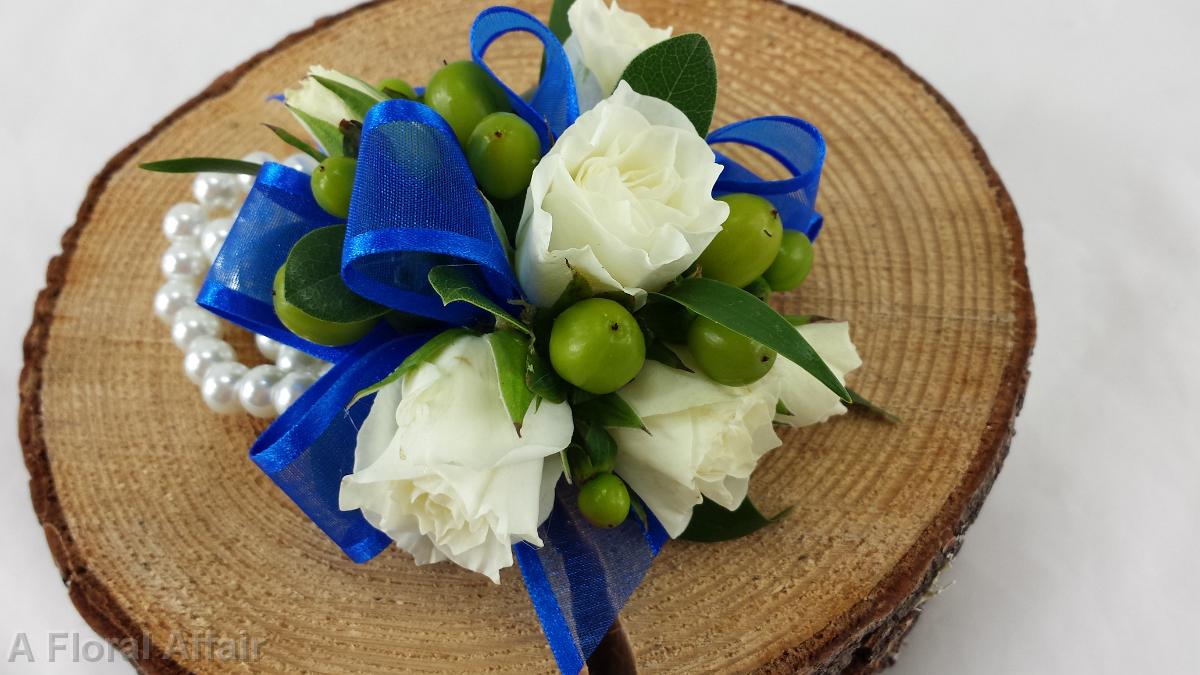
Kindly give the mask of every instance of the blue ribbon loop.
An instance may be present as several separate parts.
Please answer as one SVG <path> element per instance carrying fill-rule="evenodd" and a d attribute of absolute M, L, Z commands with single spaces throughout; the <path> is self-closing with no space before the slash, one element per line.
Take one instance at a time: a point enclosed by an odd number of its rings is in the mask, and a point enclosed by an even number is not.
<path fill-rule="evenodd" d="M 280 164 L 267 163 L 261 170 L 202 286 L 197 301 L 202 306 L 220 316 L 256 332 L 325 360 L 337 361 L 348 352 L 348 348 L 317 345 L 297 336 L 282 325 L 274 312 L 272 294 L 274 276 L 285 261 L 293 245 L 308 232 L 320 227 L 336 224 L 336 220 L 322 209 L 313 198 L 308 175 Z"/>
<path fill-rule="evenodd" d="M 579 108 L 573 73 L 562 45 L 551 31 L 535 17 L 524 11 L 510 7 L 497 6 L 485 10 L 478 15 L 471 28 L 470 39 L 472 58 L 501 84 L 508 97 L 514 112 L 531 125 L 539 135 L 543 154 L 549 151 L 554 142 L 579 116 Z M 511 32 L 527 32 L 539 39 L 544 47 L 544 70 L 538 85 L 528 102 L 499 79 L 483 59 L 491 43 Z"/>
<path fill-rule="evenodd" d="M 451 127 L 437 112 L 422 104 L 400 99 L 375 104 L 365 118 L 343 252 L 342 275 L 348 286 L 358 294 L 391 308 L 455 324 L 467 324 L 479 315 L 464 302 L 445 306 L 428 284 L 429 268 L 443 264 L 479 264 L 491 298 L 502 305 L 518 296 L 518 286 L 498 231 Z"/>
<path fill-rule="evenodd" d="M 823 218 L 814 208 L 826 152 L 825 140 L 815 126 L 798 118 L 786 116 L 766 116 L 736 122 L 711 132 L 707 139 L 710 145 L 729 143 L 745 145 L 760 150 L 777 161 L 792 174 L 788 179 L 766 180 L 717 151 L 717 160 L 726 167 L 713 189 L 716 195 L 740 192 L 759 195 L 771 201 L 780 214 L 784 226 L 804 233 L 813 241 L 823 226 Z"/>
<path fill-rule="evenodd" d="M 341 478 L 353 472 L 357 431 L 374 401 L 373 395 L 347 408 L 355 393 L 383 379 L 433 334 L 400 335 L 384 324 L 361 342 L 343 348 L 314 345 L 290 333 L 275 316 L 271 295 L 274 276 L 297 240 L 314 229 L 339 222 L 316 205 L 307 175 L 274 163 L 264 165 L 202 288 L 197 302 L 221 317 L 336 364 L 259 437 L 249 453 L 253 461 L 355 562 L 364 563 L 390 546 L 390 538 L 370 525 L 360 512 L 339 509 Z M 342 257 L 342 278 L 353 291 L 391 308 L 453 324 L 472 323 L 480 316 L 463 302 L 445 306 L 428 285 L 428 269 L 439 264 L 473 264 L 479 269 L 485 293 L 502 305 L 519 296 L 519 287 L 489 209 L 449 125 L 432 108 L 395 99 L 375 105 L 365 117 Z M 545 546 L 515 545 L 514 552 L 533 604 L 560 670 L 579 673 L 643 578 L 668 536 L 651 513 L 645 527 L 634 517 L 611 531 L 591 526 L 577 510 L 577 489 L 561 482 L 550 518 L 538 529 Z M 826 146 L 815 126 L 793 117 L 771 116 L 741 121 L 711 132 L 709 144 L 740 144 L 760 150 L 779 162 L 792 176 L 768 181 L 718 151 L 717 160 L 725 166 L 713 194 L 746 192 L 770 199 L 787 227 L 815 238 L 824 220 L 814 208 Z M 515 112 L 536 128 L 544 153 L 579 115 L 573 76 L 563 47 L 542 23 L 527 13 L 510 7 L 492 7 L 477 16 L 470 35 L 472 59 L 491 73 L 483 57 L 492 42 L 513 31 L 532 33 L 545 46 L 543 78 L 527 102 L 501 82 Z"/>

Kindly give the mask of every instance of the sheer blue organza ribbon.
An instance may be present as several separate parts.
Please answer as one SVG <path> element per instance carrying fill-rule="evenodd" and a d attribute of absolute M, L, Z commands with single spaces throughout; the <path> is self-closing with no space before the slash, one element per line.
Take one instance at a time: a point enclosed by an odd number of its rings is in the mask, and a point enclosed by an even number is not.
<path fill-rule="evenodd" d="M 375 397 L 349 405 L 355 393 L 383 378 L 437 331 L 402 335 L 385 323 L 358 343 L 343 347 L 317 346 L 289 332 L 275 317 L 271 294 L 273 277 L 296 241 L 315 228 L 338 223 L 313 200 L 307 175 L 278 164 L 267 164 L 261 171 L 200 292 L 198 303 L 224 318 L 335 364 L 256 440 L 251 458 L 351 560 L 362 563 L 383 551 L 391 541 L 358 512 L 339 509 L 340 480 L 352 472 L 357 431 Z M 519 288 L 487 206 L 452 131 L 443 119 L 426 106 L 396 99 L 375 105 L 365 118 L 341 266 L 343 280 L 358 293 L 395 310 L 426 317 L 447 326 L 474 323 L 480 316 L 460 302 L 445 307 L 426 282 L 430 267 L 451 262 L 477 266 L 484 291 L 501 306 L 519 297 Z M 577 510 L 575 488 L 561 481 L 552 514 L 539 530 L 544 546 L 515 545 L 514 553 L 551 649 L 562 672 L 577 673 L 601 641 L 668 537 L 651 513 L 645 525 L 635 517 L 611 531 L 590 526 Z M 769 154 L 793 175 L 785 180 L 765 180 L 718 152 L 718 159 L 725 167 L 714 193 L 747 192 L 764 196 L 778 208 L 785 226 L 816 237 L 822 219 L 813 208 L 826 147 L 818 131 L 804 121 L 788 117 L 764 117 L 734 123 L 709 134 L 710 144 L 744 144 Z M 471 54 L 480 66 L 490 44 L 513 31 L 532 33 L 545 47 L 544 75 L 528 101 L 504 86 L 514 111 L 537 129 L 545 152 L 579 115 L 573 77 L 561 44 L 540 21 L 519 9 L 498 6 L 481 12 L 471 29 Z"/>

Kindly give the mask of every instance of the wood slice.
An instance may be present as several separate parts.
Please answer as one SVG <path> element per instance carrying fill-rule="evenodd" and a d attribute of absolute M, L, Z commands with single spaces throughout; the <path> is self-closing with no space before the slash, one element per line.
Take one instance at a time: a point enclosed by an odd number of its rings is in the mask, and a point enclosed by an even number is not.
<path fill-rule="evenodd" d="M 624 611 L 624 626 L 638 664 L 647 671 L 870 672 L 889 664 L 935 575 L 956 550 L 1002 464 L 1024 389 L 1035 327 L 1019 222 L 1009 197 L 973 135 L 947 101 L 887 51 L 821 17 L 769 0 L 627 0 L 653 24 L 706 34 L 716 50 L 721 84 L 717 123 L 772 113 L 799 115 L 821 127 L 831 148 L 819 204 L 827 219 L 814 275 L 784 308 L 848 319 L 866 364 L 850 383 L 905 418 L 897 427 L 855 413 L 817 427 L 782 432 L 785 443 L 757 471 L 750 493 L 766 512 L 793 506 L 786 520 L 741 542 L 719 545 L 669 544 Z M 188 199 L 188 180 L 139 172 L 137 162 L 186 155 L 240 156 L 258 148 L 286 154 L 258 122 L 289 123 L 281 106 L 264 100 L 318 63 L 373 79 L 399 74 L 422 82 L 445 60 L 466 58 L 469 22 L 485 4 L 471 0 L 366 4 L 296 34 L 224 76 L 110 161 L 94 182 L 48 273 L 25 344 L 19 425 L 36 509 L 72 599 L 89 623 L 106 638 L 147 637 L 152 649 L 135 663 L 146 673 L 243 672 L 247 664 L 192 658 L 171 648 L 174 635 L 249 636 L 264 641 L 253 672 L 363 673 L 400 671 L 549 672 L 555 667 L 517 571 L 507 569 L 500 586 L 448 564 L 416 568 L 406 554 L 392 550 L 365 566 L 350 563 L 247 458 L 246 449 L 265 425 L 246 417 L 210 414 L 180 370 L 181 356 L 149 309 L 164 243 L 155 225 L 170 204 Z M 538 61 L 532 39 L 501 41 L 488 57 L 505 76 L 532 83 Z M 544 18 L 548 1 L 519 3 Z"/>

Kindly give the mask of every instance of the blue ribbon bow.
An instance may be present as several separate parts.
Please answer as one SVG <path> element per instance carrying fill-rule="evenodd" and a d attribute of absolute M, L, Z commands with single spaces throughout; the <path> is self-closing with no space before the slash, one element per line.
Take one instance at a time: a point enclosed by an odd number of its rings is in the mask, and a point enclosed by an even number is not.
<path fill-rule="evenodd" d="M 230 321 L 335 364 L 255 441 L 251 459 L 356 563 L 366 562 L 390 545 L 390 537 L 371 526 L 359 511 L 341 511 L 338 497 L 342 478 L 353 471 L 357 429 L 369 411 L 373 395 L 348 407 L 355 393 L 385 377 L 434 332 L 402 335 L 384 323 L 360 342 L 344 347 L 317 346 L 288 331 L 275 316 L 271 295 L 273 277 L 296 241 L 313 229 L 337 223 L 313 199 L 307 175 L 278 164 L 264 165 L 201 289 L 198 303 Z M 364 122 L 341 266 L 343 279 L 354 292 L 396 310 L 427 317 L 447 325 L 462 325 L 478 319 L 473 309 L 443 304 L 426 282 L 430 267 L 451 262 L 478 265 L 488 295 L 501 305 L 519 297 L 519 286 L 489 212 L 450 126 L 428 106 L 395 99 L 373 106 Z M 557 489 L 555 509 L 539 530 L 543 548 L 518 543 L 513 550 L 552 651 L 562 672 L 577 673 L 600 642 L 668 537 L 651 513 L 645 525 L 633 518 L 612 531 L 593 527 L 577 512 L 574 488 L 562 482 Z M 785 226 L 815 237 L 823 221 L 813 207 L 825 152 L 824 140 L 813 126 L 796 118 L 776 116 L 744 120 L 711 132 L 709 144 L 741 143 L 769 154 L 793 175 L 784 180 L 765 180 L 719 152 L 718 160 L 725 168 L 713 193 L 747 192 L 764 196 L 778 208 Z M 515 112 L 537 129 L 544 153 L 579 115 L 573 76 L 562 45 L 538 19 L 508 6 L 483 10 L 471 28 L 471 55 L 485 70 L 484 54 L 495 40 L 514 31 L 533 33 L 545 47 L 544 77 L 527 101 L 503 86 Z"/>

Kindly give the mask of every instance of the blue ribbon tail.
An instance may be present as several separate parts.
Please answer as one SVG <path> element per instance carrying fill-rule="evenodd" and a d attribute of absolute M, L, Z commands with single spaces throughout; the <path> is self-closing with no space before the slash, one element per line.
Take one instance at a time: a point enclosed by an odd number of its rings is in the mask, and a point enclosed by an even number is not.
<path fill-rule="evenodd" d="M 384 379 L 409 355 L 430 338 L 431 334 L 420 334 L 392 340 L 382 345 L 361 344 L 324 375 L 260 435 L 250 450 L 250 457 L 347 556 L 358 563 L 366 562 L 388 547 L 392 539 L 368 523 L 359 510 L 342 511 L 338 505 L 342 477 L 353 473 L 358 429 L 369 412 L 374 396 L 368 396 L 347 408 L 355 393 Z"/>
<path fill-rule="evenodd" d="M 309 175 L 277 163 L 268 163 L 263 166 L 201 288 L 197 300 L 199 304 L 215 314 L 253 331 L 327 361 L 337 361 L 347 354 L 350 348 L 317 345 L 299 337 L 283 326 L 275 314 L 272 297 L 273 280 L 277 271 L 284 263 L 293 245 L 309 231 L 338 222 L 317 204 L 312 195 Z"/>
<path fill-rule="evenodd" d="M 729 143 L 745 145 L 764 152 L 782 165 L 792 176 L 781 180 L 766 180 L 717 151 L 717 161 L 726 167 L 713 188 L 716 195 L 741 192 L 759 195 L 771 201 L 780 215 L 784 227 L 805 233 L 811 240 L 815 240 L 823 225 L 823 217 L 814 209 L 826 152 L 825 140 L 815 126 L 798 118 L 786 116 L 766 116 L 736 122 L 711 132 L 707 139 L 710 145 Z"/>
<path fill-rule="evenodd" d="M 427 281 L 430 268 L 441 264 L 477 264 L 485 281 L 485 292 L 502 306 L 519 295 L 517 282 L 490 212 L 451 128 L 439 114 L 423 104 L 402 100 L 391 100 L 374 105 L 365 118 L 343 252 L 342 278 L 358 295 L 404 312 L 456 324 L 466 324 L 478 319 L 478 311 L 462 302 L 445 306 Z"/>
<path fill-rule="evenodd" d="M 555 504 L 550 516 L 538 531 L 545 545 L 539 549 L 522 542 L 513 547 L 530 597 L 558 666 L 563 673 L 574 675 L 579 672 L 617 618 L 620 611 L 644 577 L 668 536 L 660 524 L 649 514 L 646 528 L 637 518 L 630 517 L 621 526 L 611 529 L 598 528 L 587 522 L 577 508 L 577 489 L 562 481 L 557 488 Z"/>
<path fill-rule="evenodd" d="M 539 135 L 544 155 L 555 141 L 579 116 L 579 107 L 574 78 L 563 46 L 552 32 L 533 15 L 512 7 L 497 6 L 486 9 L 477 16 L 471 28 L 470 41 L 473 60 L 487 71 L 504 89 L 515 113 L 531 125 Z M 539 84 L 527 101 L 502 82 L 484 61 L 485 52 L 494 41 L 511 32 L 527 32 L 540 40 L 544 48 L 544 70 Z"/>

